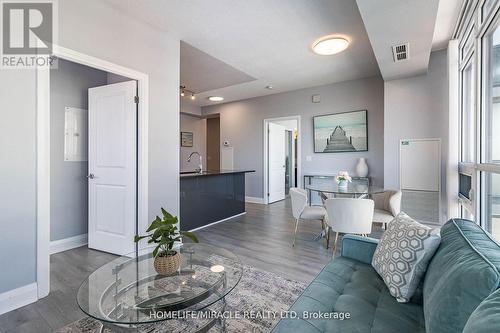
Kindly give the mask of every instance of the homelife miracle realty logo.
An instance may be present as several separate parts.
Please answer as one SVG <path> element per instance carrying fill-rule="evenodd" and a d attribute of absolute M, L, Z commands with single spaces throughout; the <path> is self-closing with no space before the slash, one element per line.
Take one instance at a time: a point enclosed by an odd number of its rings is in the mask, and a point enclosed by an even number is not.
<path fill-rule="evenodd" d="M 2 22 L 1 27 L 1 58 L 0 69 L 11 68 L 18 69 L 40 67 L 49 67 L 54 65 L 55 58 L 52 56 L 53 46 L 56 42 L 56 1 L 46 0 L 37 1 L 1 0 L 1 18 Z"/>

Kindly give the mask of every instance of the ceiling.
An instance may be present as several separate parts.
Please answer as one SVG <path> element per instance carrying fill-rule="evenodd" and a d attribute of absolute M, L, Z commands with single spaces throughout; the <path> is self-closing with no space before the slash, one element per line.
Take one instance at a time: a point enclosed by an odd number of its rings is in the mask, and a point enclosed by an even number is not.
<path fill-rule="evenodd" d="M 427 73 L 430 54 L 432 50 L 444 49 L 452 35 L 455 24 L 458 17 L 463 0 L 376 0 L 356 0 L 370 40 L 381 73 L 384 80 L 391 80 Z M 392 45 L 409 43 L 409 59 L 399 62 L 394 62 L 392 51 Z"/>
<path fill-rule="evenodd" d="M 256 80 L 256 79 L 215 58 L 204 52 L 193 47 L 185 42 L 181 41 L 180 46 L 180 84 L 196 94 L 230 86 Z"/>
<path fill-rule="evenodd" d="M 447 48 L 448 42 L 452 37 L 464 0 L 440 0 L 439 3 L 435 27 L 434 32 L 432 50 L 438 50 Z"/>
<path fill-rule="evenodd" d="M 226 102 L 310 87 L 380 75 L 386 80 L 401 78 L 426 73 L 431 51 L 446 48 L 456 22 L 463 0 L 236 0 L 142 0 L 105 0 L 114 7 L 159 29 L 169 32 L 181 40 L 181 84 L 197 93 L 195 102 L 188 99 L 184 102 L 202 106 L 217 104 L 206 99 L 210 96 L 223 96 Z M 319 56 L 311 52 L 311 43 L 323 35 L 336 34 L 348 38 L 351 42 L 347 51 L 331 56 Z M 394 63 L 391 47 L 396 44 L 410 42 L 410 59 Z M 265 88 L 272 84 L 272 91 Z"/>
<path fill-rule="evenodd" d="M 210 78 L 230 81 L 226 76 L 211 68 L 198 74 L 202 83 L 195 82 L 196 73 L 189 74 L 191 85 L 198 85 L 211 90 L 198 94 L 195 103 L 200 106 L 215 104 L 205 98 L 209 96 L 216 95 L 224 96 L 226 102 L 309 87 L 379 75 L 379 69 L 360 15 L 355 0 L 218 0 L 214 1 L 198 0 L 146 0 L 142 1 L 130 0 L 106 0 L 112 6 L 161 29 L 169 32 L 192 47 L 202 51 L 200 56 L 208 55 L 231 67 L 239 73 L 257 79 L 221 88 L 210 88 L 207 82 Z M 331 56 L 321 56 L 313 54 L 309 47 L 315 39 L 328 34 L 338 34 L 347 37 L 351 42 L 350 47 L 342 53 Z M 273 90 L 266 89 L 266 85 L 273 85 Z M 181 75 L 187 77 L 184 71 Z"/>

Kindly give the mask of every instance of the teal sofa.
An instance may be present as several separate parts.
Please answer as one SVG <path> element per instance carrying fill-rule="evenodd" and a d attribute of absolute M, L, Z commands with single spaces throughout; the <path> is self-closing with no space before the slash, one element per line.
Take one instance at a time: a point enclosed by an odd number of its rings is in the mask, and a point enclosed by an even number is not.
<path fill-rule="evenodd" d="M 378 241 L 374 239 L 350 235 L 343 236 L 341 255 L 328 263 L 290 308 L 290 317 L 281 319 L 273 330 L 274 333 L 289 332 L 313 333 L 322 332 L 350 332 L 411 333 L 415 332 L 444 333 L 473 333 L 500 332 L 500 285 L 500 245 L 496 242 L 476 224 L 468 220 L 454 219 L 447 222 L 441 229 L 442 242 L 430 262 L 422 283 L 409 303 L 399 303 L 390 294 L 383 281 L 372 267 L 371 262 Z M 350 319 L 310 317 L 314 312 L 330 313 L 335 312 L 350 313 Z"/>

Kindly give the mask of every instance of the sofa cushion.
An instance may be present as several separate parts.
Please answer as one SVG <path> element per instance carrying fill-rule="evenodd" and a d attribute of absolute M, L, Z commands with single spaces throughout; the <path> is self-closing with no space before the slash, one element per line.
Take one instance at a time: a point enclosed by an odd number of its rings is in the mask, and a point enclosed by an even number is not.
<path fill-rule="evenodd" d="M 401 332 L 424 332 L 424 325 L 423 310 L 421 305 L 412 303 L 399 304 L 390 294 L 383 281 L 371 266 L 362 262 L 342 257 L 338 257 L 333 260 L 324 268 L 292 306 L 290 310 L 297 314 L 299 318 L 295 319 L 282 319 L 275 328 L 273 332 L 378 332 L 382 333 Z M 334 311 L 349 313 L 350 319 L 339 320 L 331 319 L 315 319 L 305 318 L 304 313 L 318 312 L 329 313 Z"/>
<path fill-rule="evenodd" d="M 499 287 L 500 279 L 500 246 L 474 222 L 458 219 L 451 219 L 441 229 L 441 243 L 430 263 L 424 280 L 423 301 L 426 331 L 430 333 L 452 333 L 461 332 L 471 314 L 481 302 Z"/>
<path fill-rule="evenodd" d="M 500 330 L 500 289 L 499 289 L 488 297 L 477 307 L 469 318 L 464 328 L 463 333 L 486 333 L 495 332 Z"/>
<path fill-rule="evenodd" d="M 382 236 L 373 256 L 372 265 L 384 281 L 388 288 L 391 295 L 395 297 L 398 302 L 408 302 L 413 295 L 416 289 L 425 273 L 429 261 L 434 254 L 440 243 L 440 236 L 438 230 L 434 230 L 415 221 L 402 211 L 389 225 L 386 232 Z"/>

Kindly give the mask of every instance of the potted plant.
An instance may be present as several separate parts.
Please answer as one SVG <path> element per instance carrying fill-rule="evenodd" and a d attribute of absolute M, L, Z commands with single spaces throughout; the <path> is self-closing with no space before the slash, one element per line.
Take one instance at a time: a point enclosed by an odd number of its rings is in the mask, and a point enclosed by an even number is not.
<path fill-rule="evenodd" d="M 347 187 L 348 183 L 352 181 L 352 179 L 349 175 L 347 171 L 340 171 L 335 178 L 337 182 L 339 187 Z"/>
<path fill-rule="evenodd" d="M 150 234 L 142 236 L 136 235 L 134 239 L 136 243 L 145 238 L 149 238 L 148 244 L 157 244 L 152 254 L 154 258 L 154 267 L 158 274 L 164 275 L 168 275 L 176 272 L 179 268 L 181 260 L 179 252 L 173 249 L 175 242 L 180 241 L 182 236 L 188 237 L 195 242 L 198 243 L 197 237 L 191 232 L 179 231 L 177 227 L 178 218 L 173 216 L 161 207 L 162 217 L 161 219 L 158 215 L 146 231 Z"/>

